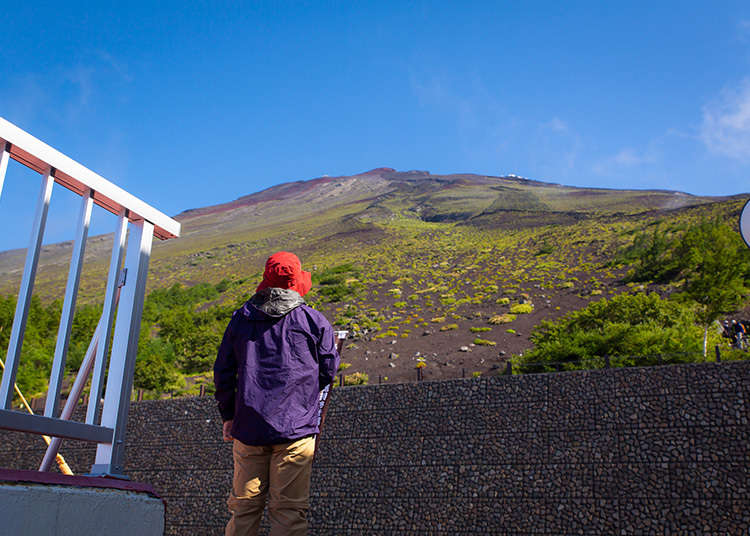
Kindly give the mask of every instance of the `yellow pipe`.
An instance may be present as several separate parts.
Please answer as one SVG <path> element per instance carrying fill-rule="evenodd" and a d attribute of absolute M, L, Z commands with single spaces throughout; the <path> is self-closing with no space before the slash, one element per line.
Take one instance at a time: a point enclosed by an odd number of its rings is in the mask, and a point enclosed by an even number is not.
<path fill-rule="evenodd" d="M 56 462 L 61 472 L 66 475 L 72 475 L 74 474 L 66 462 L 62 455 L 58 453 L 56 456 Z M 15 381 L 14 383 L 14 388 L 21 400 L 24 406 L 29 413 L 33 415 L 34 413 L 32 409 L 23 395 Z M 49 436 L 43 434 L 42 437 L 49 447 L 51 441 Z M 0 358 L 0 367 L 4 372 L 5 368 L 4 362 Z"/>

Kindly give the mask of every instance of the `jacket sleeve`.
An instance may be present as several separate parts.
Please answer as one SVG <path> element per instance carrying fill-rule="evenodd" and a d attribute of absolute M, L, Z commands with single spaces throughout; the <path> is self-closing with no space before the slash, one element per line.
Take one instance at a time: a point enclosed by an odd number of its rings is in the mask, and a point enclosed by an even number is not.
<path fill-rule="evenodd" d="M 336 343 L 333 329 L 329 322 L 321 315 L 321 336 L 318 347 L 319 369 L 319 392 L 334 381 L 340 362 L 340 357 L 336 347 Z"/>
<path fill-rule="evenodd" d="M 225 421 L 233 419 L 235 408 L 235 398 L 237 382 L 237 362 L 234 350 L 232 338 L 232 330 L 235 319 L 234 317 L 230 321 L 225 331 L 214 366 L 214 374 L 215 396 L 222 419 Z"/>

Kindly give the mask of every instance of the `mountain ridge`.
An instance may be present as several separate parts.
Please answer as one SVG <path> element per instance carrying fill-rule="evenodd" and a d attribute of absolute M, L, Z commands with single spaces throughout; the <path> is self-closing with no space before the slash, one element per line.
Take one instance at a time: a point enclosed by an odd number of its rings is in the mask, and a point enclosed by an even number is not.
<path fill-rule="evenodd" d="M 428 171 L 420 170 L 399 171 L 389 167 L 380 167 L 352 175 L 324 176 L 281 183 L 256 192 L 239 197 L 234 200 L 209 206 L 187 209 L 174 216 L 180 222 L 199 216 L 230 211 L 237 208 L 258 205 L 265 202 L 278 201 L 290 201 L 315 191 L 324 185 L 331 184 L 341 185 L 351 181 L 366 180 L 360 187 L 368 186 L 374 193 L 382 195 L 404 187 L 403 183 L 414 183 L 421 181 L 420 186 L 451 188 L 457 188 L 474 186 L 503 187 L 513 189 L 524 187 L 564 190 L 568 196 L 606 196 L 616 194 L 646 195 L 651 194 L 673 197 L 682 200 L 679 204 L 684 206 L 685 202 L 706 202 L 710 200 L 725 200 L 732 196 L 700 196 L 684 192 L 665 189 L 623 189 L 592 187 L 578 187 L 526 178 L 512 174 L 495 176 L 470 173 L 432 174 Z M 377 199 L 378 195 L 373 195 L 368 198 L 364 197 L 357 200 Z M 373 183 L 373 179 L 380 179 L 379 183 Z"/>

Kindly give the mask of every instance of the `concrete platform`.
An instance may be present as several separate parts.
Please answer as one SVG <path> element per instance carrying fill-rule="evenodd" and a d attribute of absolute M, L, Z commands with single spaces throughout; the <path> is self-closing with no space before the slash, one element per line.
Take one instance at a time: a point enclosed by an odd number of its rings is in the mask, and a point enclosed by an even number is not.
<path fill-rule="evenodd" d="M 4 534 L 45 535 L 65 536 L 70 535 L 164 535 L 165 504 L 149 485 L 110 478 L 60 475 L 55 473 L 46 473 L 0 469 L 0 531 Z"/>

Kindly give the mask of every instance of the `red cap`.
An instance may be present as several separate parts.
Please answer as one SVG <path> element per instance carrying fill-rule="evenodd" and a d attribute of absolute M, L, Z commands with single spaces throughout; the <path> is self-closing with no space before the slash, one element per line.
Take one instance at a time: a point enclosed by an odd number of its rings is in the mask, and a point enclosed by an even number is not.
<path fill-rule="evenodd" d="M 282 251 L 276 253 L 269 257 L 266 263 L 262 281 L 257 288 L 257 292 L 270 287 L 296 290 L 302 297 L 311 289 L 311 273 L 302 270 L 300 261 L 297 256 L 292 253 Z"/>

